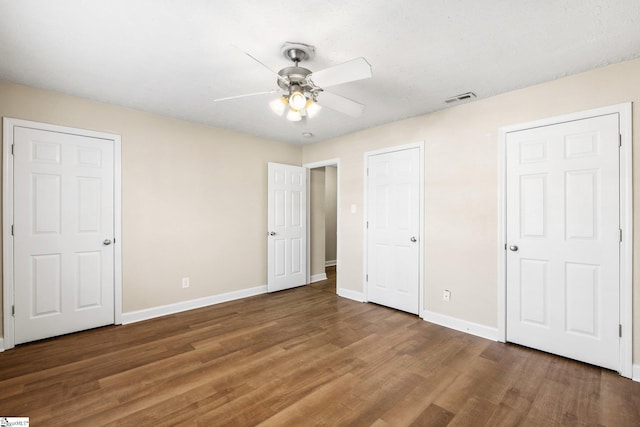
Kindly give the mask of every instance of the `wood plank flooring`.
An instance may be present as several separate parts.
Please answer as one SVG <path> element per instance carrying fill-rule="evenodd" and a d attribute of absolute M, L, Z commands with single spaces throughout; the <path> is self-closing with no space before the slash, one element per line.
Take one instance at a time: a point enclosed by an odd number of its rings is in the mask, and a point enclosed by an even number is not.
<path fill-rule="evenodd" d="M 640 384 L 599 368 L 514 345 L 496 343 L 425 322 L 415 316 L 374 305 L 355 302 L 335 296 L 335 272 L 331 270 L 327 281 L 283 292 L 258 296 L 129 325 L 107 327 L 24 345 L 0 354 L 0 416 L 28 416 L 33 426 L 106 425 L 151 426 L 515 426 L 587 425 L 592 426 L 640 426 Z"/>

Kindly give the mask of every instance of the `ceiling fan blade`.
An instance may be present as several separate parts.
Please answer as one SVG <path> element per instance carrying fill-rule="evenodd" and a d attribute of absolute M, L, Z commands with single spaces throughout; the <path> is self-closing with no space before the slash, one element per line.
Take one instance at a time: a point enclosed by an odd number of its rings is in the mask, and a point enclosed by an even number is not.
<path fill-rule="evenodd" d="M 214 99 L 213 102 L 216 102 L 229 100 L 242 98 L 260 95 L 266 94 L 270 94 L 280 92 L 279 90 L 271 90 L 269 91 L 264 91 L 245 94 Z"/>
<path fill-rule="evenodd" d="M 341 64 L 311 73 L 311 80 L 318 86 L 323 88 L 344 83 L 368 78 L 372 78 L 372 71 L 371 66 L 364 57 L 360 57 Z"/>
<path fill-rule="evenodd" d="M 323 91 L 318 94 L 317 101 L 322 107 L 326 107 L 341 113 L 354 117 L 358 117 L 363 113 L 365 106 L 357 102 L 333 93 Z"/>
<path fill-rule="evenodd" d="M 244 54 L 258 63 L 268 70 L 278 78 L 278 80 L 288 83 L 288 81 L 283 77 L 264 63 L 249 53 L 234 45 L 234 47 Z"/>

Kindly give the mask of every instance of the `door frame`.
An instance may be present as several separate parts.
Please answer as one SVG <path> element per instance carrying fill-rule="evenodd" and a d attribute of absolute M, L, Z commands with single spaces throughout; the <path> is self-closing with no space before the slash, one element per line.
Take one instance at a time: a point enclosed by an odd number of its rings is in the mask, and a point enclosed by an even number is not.
<path fill-rule="evenodd" d="M 336 209 L 337 213 L 336 218 L 336 294 L 340 295 L 341 289 L 340 269 L 341 263 L 341 221 L 340 217 L 341 209 L 341 199 L 340 194 L 341 190 L 340 183 L 341 175 L 340 158 L 335 158 L 326 160 L 303 164 L 302 166 L 306 168 L 310 171 L 312 169 L 330 166 L 335 166 L 337 170 L 336 173 Z M 310 283 L 310 247 L 311 243 L 310 232 L 311 227 L 310 220 L 310 216 L 311 212 L 310 207 L 310 172 L 307 175 L 308 182 L 307 186 L 308 190 L 307 205 L 307 260 L 308 264 L 307 273 L 307 283 Z"/>
<path fill-rule="evenodd" d="M 364 152 L 363 183 L 364 183 L 363 196 L 363 273 L 363 285 L 365 302 L 369 302 L 368 291 L 368 282 L 367 278 L 368 270 L 368 234 L 367 230 L 368 214 L 368 179 L 369 158 L 372 156 L 417 148 L 419 152 L 419 228 L 418 238 L 419 242 L 418 248 L 419 266 L 418 277 L 419 297 L 418 316 L 424 319 L 424 310 L 425 304 L 424 297 L 425 293 L 424 278 L 424 272 L 425 262 L 424 258 L 425 248 L 424 238 L 425 226 L 425 187 L 424 176 L 425 170 L 424 141 L 416 141 L 418 142 L 401 145 L 388 147 L 382 149 Z"/>
<path fill-rule="evenodd" d="M 546 126 L 611 114 L 618 114 L 621 147 L 619 176 L 620 186 L 620 222 L 622 229 L 622 241 L 620 245 L 620 288 L 619 311 L 622 332 L 620 340 L 620 375 L 628 378 L 632 378 L 633 364 L 632 354 L 633 346 L 633 302 L 632 298 L 633 278 L 633 211 L 632 160 L 632 103 L 628 102 L 534 121 L 501 127 L 499 131 L 498 226 L 498 331 L 498 341 L 503 342 L 507 341 L 506 297 L 507 291 L 506 214 L 506 140 L 509 133 L 533 128 Z"/>
<path fill-rule="evenodd" d="M 1 347 L 8 349 L 15 347 L 15 325 L 12 310 L 14 303 L 14 261 L 12 227 L 14 218 L 14 172 L 12 150 L 14 135 L 14 127 L 25 127 L 40 130 L 97 138 L 112 141 L 114 152 L 114 277 L 114 324 L 122 324 L 122 248 L 121 221 L 121 139 L 120 135 L 19 119 L 3 117 L 3 171 L 2 200 L 3 204 L 2 215 L 3 280 L 3 341 Z"/>

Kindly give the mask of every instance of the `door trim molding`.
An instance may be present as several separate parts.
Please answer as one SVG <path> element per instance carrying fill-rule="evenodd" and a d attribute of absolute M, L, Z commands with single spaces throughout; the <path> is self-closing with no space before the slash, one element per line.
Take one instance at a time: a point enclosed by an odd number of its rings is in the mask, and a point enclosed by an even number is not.
<path fill-rule="evenodd" d="M 341 213 L 341 189 L 340 185 L 341 179 L 341 173 L 340 158 L 335 158 L 326 160 L 303 164 L 302 166 L 310 170 L 316 168 L 331 166 L 335 166 L 337 170 L 336 173 L 336 209 L 337 213 L 336 220 L 336 260 L 334 265 L 336 265 L 336 292 L 339 296 L 343 290 L 341 287 L 341 276 L 340 271 L 342 263 L 341 262 Z M 310 213 L 310 194 L 307 198 L 308 205 L 307 208 L 307 239 L 308 273 L 310 272 L 310 247 L 311 243 L 310 234 Z M 310 181 L 310 173 L 307 173 L 308 179 Z M 310 191 L 308 185 L 308 194 Z"/>
<path fill-rule="evenodd" d="M 114 249 L 114 324 L 122 324 L 122 244 L 121 221 L 121 136 L 114 134 L 11 118 L 3 117 L 3 176 L 2 194 L 3 207 L 2 211 L 3 251 L 3 334 L 4 348 L 9 349 L 15 347 L 14 318 L 11 314 L 11 308 L 14 303 L 14 291 L 13 287 L 14 275 L 13 239 L 11 233 L 11 227 L 13 223 L 14 197 L 13 163 L 11 148 L 14 136 L 14 126 L 23 127 L 90 137 L 113 141 L 114 147 L 114 236 L 115 240 Z"/>
<path fill-rule="evenodd" d="M 363 293 L 365 302 L 369 302 L 368 293 L 368 285 L 366 277 L 368 270 L 367 259 L 368 261 L 368 239 L 367 226 L 368 214 L 367 210 L 368 202 L 368 179 L 367 172 L 369 164 L 369 159 L 371 156 L 416 148 L 419 150 L 419 194 L 420 198 L 419 207 L 419 270 L 418 275 L 419 297 L 419 305 L 417 315 L 422 318 L 425 305 L 424 297 L 425 293 L 424 278 L 424 272 L 425 262 L 424 258 L 425 250 L 424 236 L 425 230 L 425 189 L 424 174 L 425 172 L 424 141 L 419 141 L 412 143 L 389 147 L 377 150 L 365 152 L 363 157 L 364 161 L 363 180 L 363 252 Z"/>
<path fill-rule="evenodd" d="M 622 336 L 620 340 L 620 375 L 628 378 L 632 378 L 633 370 L 632 348 L 633 344 L 633 302 L 632 297 L 633 279 L 633 211 L 632 160 L 632 103 L 628 102 L 524 123 L 501 127 L 498 135 L 499 151 L 498 214 L 498 340 L 506 343 L 506 249 L 506 143 L 507 135 L 512 132 L 612 114 L 618 114 L 622 146 L 620 150 L 620 222 L 622 229 L 622 241 L 620 247 L 620 323 L 622 327 Z"/>

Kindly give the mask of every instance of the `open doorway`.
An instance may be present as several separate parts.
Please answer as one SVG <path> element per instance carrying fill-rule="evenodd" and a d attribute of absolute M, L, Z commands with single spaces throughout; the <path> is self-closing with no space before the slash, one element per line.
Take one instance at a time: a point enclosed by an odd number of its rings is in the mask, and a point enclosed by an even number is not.
<path fill-rule="evenodd" d="M 328 282 L 332 284 L 335 292 L 336 288 L 337 240 L 337 166 L 326 166 L 325 168 L 325 271 Z"/>
<path fill-rule="evenodd" d="M 317 286 L 330 287 L 334 293 L 339 288 L 339 258 L 338 254 L 339 224 L 338 216 L 339 208 L 338 186 L 339 178 L 339 167 L 337 159 L 324 162 L 303 165 L 309 169 L 309 207 L 308 211 L 309 249 L 309 283 Z"/>

